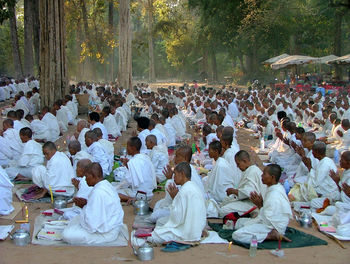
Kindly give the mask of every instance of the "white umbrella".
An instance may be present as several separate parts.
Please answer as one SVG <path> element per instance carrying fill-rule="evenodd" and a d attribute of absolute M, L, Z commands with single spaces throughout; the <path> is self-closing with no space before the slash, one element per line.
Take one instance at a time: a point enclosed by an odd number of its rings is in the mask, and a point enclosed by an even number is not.
<path fill-rule="evenodd" d="M 344 64 L 342 65 L 350 64 L 350 54 L 343 56 L 336 59 L 335 59 L 328 61 L 327 60 L 327 64 Z"/>
<path fill-rule="evenodd" d="M 317 60 L 317 58 L 308 56 L 297 55 L 294 55 L 281 59 L 276 62 L 272 64 L 271 63 L 271 68 L 275 70 L 276 70 L 292 65 L 296 65 L 305 64 L 313 62 Z"/>
<path fill-rule="evenodd" d="M 291 55 L 285 53 L 278 56 L 274 57 L 273 57 L 269 59 L 264 61 L 262 64 L 272 64 L 278 61 L 279 60 L 287 57 Z"/>

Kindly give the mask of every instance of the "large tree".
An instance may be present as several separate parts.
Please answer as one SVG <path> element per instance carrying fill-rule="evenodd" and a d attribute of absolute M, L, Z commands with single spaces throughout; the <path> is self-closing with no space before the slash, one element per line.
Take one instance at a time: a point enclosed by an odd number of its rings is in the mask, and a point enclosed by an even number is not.
<path fill-rule="evenodd" d="M 119 84 L 125 89 L 132 89 L 132 51 L 131 47 L 132 41 L 131 30 L 130 7 L 130 0 L 120 0 L 119 7 L 119 59 L 118 78 Z"/>
<path fill-rule="evenodd" d="M 66 69 L 65 38 L 64 7 L 64 0 L 40 0 L 39 6 L 40 28 L 40 89 L 42 106 L 52 106 L 55 101 L 61 98 L 65 95 L 67 87 Z"/>
<path fill-rule="evenodd" d="M 33 53 L 33 0 L 24 0 L 24 74 L 27 75 L 33 75 L 34 73 L 33 68 L 34 64 Z"/>
<path fill-rule="evenodd" d="M 18 37 L 17 30 L 17 26 L 15 8 L 15 1 L 10 1 L 8 4 L 9 17 L 10 23 L 10 27 L 12 43 L 13 60 L 16 77 L 19 78 L 23 77 L 22 63 L 21 60 L 19 49 Z"/>

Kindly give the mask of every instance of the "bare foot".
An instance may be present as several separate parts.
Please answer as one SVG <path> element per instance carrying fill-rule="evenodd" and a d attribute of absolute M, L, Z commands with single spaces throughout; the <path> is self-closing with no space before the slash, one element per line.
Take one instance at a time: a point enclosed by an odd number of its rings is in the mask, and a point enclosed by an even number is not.
<path fill-rule="evenodd" d="M 35 200 L 36 200 L 44 197 L 48 191 L 44 188 L 41 188 L 35 191 L 35 195 L 31 198 Z"/>
<path fill-rule="evenodd" d="M 18 174 L 15 178 L 14 180 L 17 181 L 28 181 L 31 179 L 29 178 L 28 178 L 20 174 Z"/>
<path fill-rule="evenodd" d="M 271 230 L 265 240 L 270 240 L 277 241 L 281 240 L 286 242 L 290 242 L 293 241 L 288 238 L 280 234 L 277 230 L 273 229 L 272 232 Z"/>

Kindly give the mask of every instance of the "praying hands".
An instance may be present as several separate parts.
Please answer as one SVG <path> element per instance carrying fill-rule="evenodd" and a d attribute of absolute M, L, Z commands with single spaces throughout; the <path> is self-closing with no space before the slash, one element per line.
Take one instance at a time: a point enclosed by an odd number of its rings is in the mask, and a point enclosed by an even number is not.
<path fill-rule="evenodd" d="M 83 198 L 75 197 L 74 196 L 73 201 L 75 204 L 77 206 L 81 208 L 82 208 L 87 204 L 87 200 Z"/>
<path fill-rule="evenodd" d="M 172 199 L 174 199 L 178 192 L 179 191 L 177 187 L 173 182 L 171 185 L 170 183 L 167 189 L 168 192 Z"/>
<path fill-rule="evenodd" d="M 164 176 L 168 179 L 172 179 L 173 173 L 173 171 L 171 167 L 169 166 L 171 165 L 166 165 L 168 166 L 164 167 L 163 172 Z"/>
<path fill-rule="evenodd" d="M 263 207 L 263 200 L 262 195 L 257 193 L 258 192 L 251 192 L 250 197 L 250 201 L 256 205 L 259 209 Z"/>

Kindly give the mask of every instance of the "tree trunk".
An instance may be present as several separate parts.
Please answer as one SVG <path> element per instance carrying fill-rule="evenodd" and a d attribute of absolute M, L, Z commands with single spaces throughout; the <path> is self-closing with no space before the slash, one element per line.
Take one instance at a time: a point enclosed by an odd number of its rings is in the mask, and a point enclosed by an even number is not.
<path fill-rule="evenodd" d="M 153 34 L 153 0 L 147 0 L 147 9 L 148 17 L 147 15 L 148 21 L 148 37 L 149 57 L 149 82 L 154 82 L 155 80 L 155 73 L 154 54 Z"/>
<path fill-rule="evenodd" d="M 63 97 L 67 91 L 66 66 L 66 60 L 65 47 L 66 49 L 65 36 L 64 9 L 64 0 L 40 0 L 39 6 L 40 28 L 40 89 L 42 106 L 47 106 L 51 107 L 56 100 L 63 98 Z"/>
<path fill-rule="evenodd" d="M 333 47 L 334 55 L 339 56 L 341 56 L 341 51 L 342 31 L 342 22 L 343 14 L 341 11 L 337 11 L 335 12 L 334 27 L 334 40 Z M 337 65 L 335 65 L 335 77 L 337 80 L 341 80 L 342 78 L 342 71 L 341 66 Z"/>
<path fill-rule="evenodd" d="M 35 65 L 37 69 L 37 73 L 39 70 L 39 64 L 40 44 L 40 30 L 39 11 L 39 1 L 37 0 L 33 0 L 32 5 L 32 9 L 33 27 L 33 31 L 34 55 L 34 59 Z"/>
<path fill-rule="evenodd" d="M 119 5 L 119 58 L 118 79 L 119 83 L 124 89 L 128 89 L 132 90 L 132 53 L 131 46 L 132 42 L 131 35 L 131 31 L 130 8 L 130 0 L 120 0 Z"/>
<path fill-rule="evenodd" d="M 88 21 L 85 0 L 80 0 L 80 4 L 82 13 L 83 24 L 84 32 L 84 41 L 89 52 L 91 51 L 89 37 L 91 37 L 89 33 Z M 90 70 L 92 66 L 92 61 L 88 55 L 86 58 L 86 60 L 84 63 L 84 71 L 85 77 L 86 79 L 88 75 L 91 79 L 92 73 L 92 71 Z"/>
<path fill-rule="evenodd" d="M 21 60 L 19 49 L 19 47 L 17 29 L 16 19 L 15 6 L 13 6 L 9 5 L 9 12 L 12 14 L 10 18 L 10 27 L 12 43 L 13 59 L 14 63 L 14 67 L 16 78 L 20 78 L 23 77 L 22 65 Z"/>
<path fill-rule="evenodd" d="M 110 35 L 113 40 L 114 38 L 114 12 L 113 8 L 114 6 L 114 2 L 113 0 L 109 0 L 108 11 L 108 16 Z M 114 69 L 114 47 L 112 47 L 112 49 L 110 59 L 110 77 L 113 82 L 114 80 L 114 75 L 113 77 Z M 108 66 L 107 69 L 108 71 Z"/>
<path fill-rule="evenodd" d="M 33 57 L 33 13 L 32 15 L 33 7 L 32 8 L 33 3 L 32 0 L 24 0 L 24 74 L 28 76 L 28 75 L 32 76 L 34 72 L 33 69 L 34 64 Z"/>
<path fill-rule="evenodd" d="M 218 80 L 217 64 L 216 59 L 216 55 L 214 50 L 213 47 L 212 47 L 210 51 L 212 70 L 212 78 L 213 82 L 217 82 Z"/>

